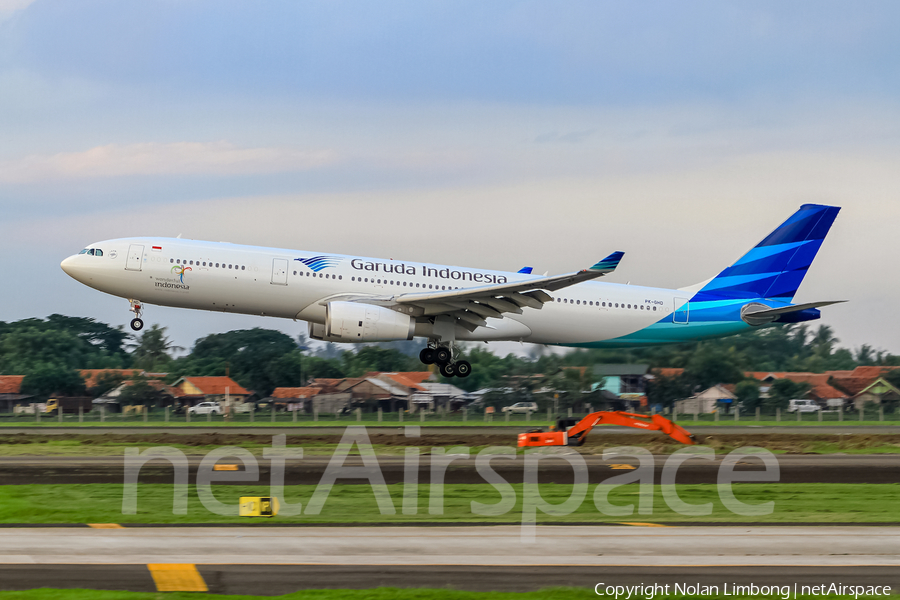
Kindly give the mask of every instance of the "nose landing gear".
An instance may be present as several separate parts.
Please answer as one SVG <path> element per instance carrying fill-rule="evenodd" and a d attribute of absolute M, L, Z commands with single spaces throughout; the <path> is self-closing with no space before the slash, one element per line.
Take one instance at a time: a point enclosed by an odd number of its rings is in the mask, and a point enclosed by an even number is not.
<path fill-rule="evenodd" d="M 419 356 L 420 361 L 427 365 L 433 364 L 437 364 L 441 375 L 448 378 L 453 376 L 466 377 L 471 373 L 471 364 L 467 361 L 463 360 L 457 361 L 453 361 L 454 349 L 452 345 L 441 345 L 435 341 L 429 341 L 428 346 L 421 351 Z"/>
<path fill-rule="evenodd" d="M 129 310 L 135 314 L 135 318 L 131 320 L 130 324 L 131 328 L 135 331 L 139 331 L 143 328 L 144 324 L 142 319 L 140 318 L 142 314 L 142 306 L 140 302 L 135 300 L 130 300 L 130 306 L 131 306 Z"/>

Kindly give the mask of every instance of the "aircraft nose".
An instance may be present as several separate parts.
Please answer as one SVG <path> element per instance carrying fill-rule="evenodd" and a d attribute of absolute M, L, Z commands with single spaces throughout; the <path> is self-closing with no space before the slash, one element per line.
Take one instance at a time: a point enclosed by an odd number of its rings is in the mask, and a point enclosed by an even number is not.
<path fill-rule="evenodd" d="M 73 255 L 63 260 L 60 265 L 63 271 L 73 278 L 78 279 L 77 274 L 78 269 L 76 265 L 77 259 L 75 255 Z"/>

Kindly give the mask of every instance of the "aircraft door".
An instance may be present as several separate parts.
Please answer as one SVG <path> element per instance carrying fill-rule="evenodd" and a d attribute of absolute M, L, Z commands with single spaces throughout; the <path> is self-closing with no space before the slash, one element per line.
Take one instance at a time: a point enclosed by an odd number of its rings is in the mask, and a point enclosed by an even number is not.
<path fill-rule="evenodd" d="M 139 244 L 131 244 L 129 247 L 127 256 L 125 270 L 141 271 L 142 269 L 144 246 Z"/>
<path fill-rule="evenodd" d="M 673 323 L 682 324 L 688 324 L 689 320 L 689 301 L 685 298 L 675 298 L 674 304 Z"/>
<path fill-rule="evenodd" d="M 277 285 L 287 285 L 288 269 L 288 259 L 276 258 L 273 261 L 273 267 L 271 283 Z"/>

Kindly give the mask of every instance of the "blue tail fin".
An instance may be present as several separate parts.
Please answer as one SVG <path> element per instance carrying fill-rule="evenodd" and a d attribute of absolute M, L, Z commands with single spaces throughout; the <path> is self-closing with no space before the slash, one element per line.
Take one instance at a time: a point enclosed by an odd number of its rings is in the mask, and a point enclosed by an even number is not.
<path fill-rule="evenodd" d="M 725 269 L 698 292 L 692 301 L 720 298 L 767 298 L 790 303 L 838 213 L 841 208 L 822 205 L 806 204 L 734 264 Z"/>

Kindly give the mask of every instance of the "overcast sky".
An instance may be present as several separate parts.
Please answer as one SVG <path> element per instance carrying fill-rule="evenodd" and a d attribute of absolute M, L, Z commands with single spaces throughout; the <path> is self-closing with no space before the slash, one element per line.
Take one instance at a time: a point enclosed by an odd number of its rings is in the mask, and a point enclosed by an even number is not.
<path fill-rule="evenodd" d="M 823 309 L 823 319 L 849 348 L 865 343 L 900 354 L 900 320 L 896 316 L 900 164 L 900 2 L 599 2 L 242 2 L 222 0 L 0 0 L 0 321 L 63 314 L 93 317 L 112 324 L 128 323 L 127 302 L 89 289 L 64 275 L 58 262 L 95 240 L 137 235 L 173 236 L 511 270 L 527 265 L 552 273 L 582 269 L 615 249 L 627 253 L 611 281 L 677 287 L 703 281 L 731 263 L 806 201 L 844 207 L 797 297 L 797 301 L 845 299 L 850 303 Z M 148 306 L 145 321 L 165 325 L 180 346 L 211 332 L 257 326 L 305 332 L 300 323 Z"/>

